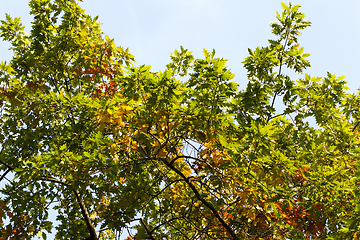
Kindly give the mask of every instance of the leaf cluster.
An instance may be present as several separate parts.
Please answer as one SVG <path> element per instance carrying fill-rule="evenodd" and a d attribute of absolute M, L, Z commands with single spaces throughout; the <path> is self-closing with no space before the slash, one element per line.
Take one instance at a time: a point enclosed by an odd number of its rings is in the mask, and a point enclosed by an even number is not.
<path fill-rule="evenodd" d="M 25 34 L 19 19 L 12 19 L 9 15 L 1 22 L 0 36 L 11 43 L 14 54 L 12 61 L 0 63 L 0 101 L 1 105 L 0 134 L 0 180 L 1 184 L 0 207 L 0 239 L 31 239 L 38 235 L 46 239 L 46 232 L 56 231 L 56 239 L 116 239 L 124 230 L 129 233 L 128 239 L 356 239 L 359 223 L 359 137 L 358 124 L 359 94 L 346 94 L 346 80 L 329 73 L 324 77 L 312 77 L 308 75 L 295 80 L 282 72 L 285 67 L 301 74 L 310 66 L 308 55 L 298 43 L 298 35 L 311 24 L 299 10 L 300 5 L 282 4 L 283 11 L 270 26 L 277 39 L 269 41 L 269 45 L 251 50 L 243 63 L 248 72 L 246 89 L 239 89 L 225 59 L 216 57 L 215 51 L 203 50 L 204 58 L 195 58 L 189 50 L 182 47 L 170 55 L 170 62 L 163 71 L 153 72 L 149 65 L 136 66 L 129 49 L 116 46 L 114 40 L 101 32 L 98 20 L 87 15 L 74 0 L 32 0 L 29 5 L 34 19 L 30 34 Z M 50 211 L 56 211 L 58 224 L 53 224 L 49 219 Z M 282 97 L 284 108 L 278 108 L 274 102 Z M 308 117 L 314 117 L 317 124 L 308 124 Z"/>

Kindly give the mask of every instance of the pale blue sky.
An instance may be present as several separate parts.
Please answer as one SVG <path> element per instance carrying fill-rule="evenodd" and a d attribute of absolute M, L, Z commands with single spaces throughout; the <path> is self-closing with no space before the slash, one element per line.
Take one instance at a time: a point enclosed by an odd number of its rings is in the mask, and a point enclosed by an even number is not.
<path fill-rule="evenodd" d="M 152 65 L 153 71 L 162 70 L 169 61 L 169 54 L 181 45 L 194 52 L 196 57 L 201 57 L 203 48 L 210 50 L 215 49 L 218 57 L 228 58 L 228 65 L 236 75 L 235 80 L 244 88 L 246 84 L 246 73 L 241 63 L 247 55 L 247 48 L 253 48 L 267 45 L 267 39 L 273 37 L 270 31 L 269 22 L 275 20 L 275 10 L 281 10 L 280 0 L 254 0 L 250 1 L 232 0 L 103 0 L 85 0 L 81 5 L 92 16 L 100 15 L 99 21 L 103 23 L 102 28 L 104 33 L 115 39 L 117 44 L 130 49 L 138 64 Z M 328 70 L 338 76 L 345 75 L 353 92 L 359 87 L 357 80 L 357 69 L 360 65 L 360 49 L 358 45 L 360 33 L 360 0 L 300 0 L 292 3 L 302 5 L 301 10 L 312 23 L 312 27 L 305 30 L 300 40 L 300 44 L 305 47 L 305 51 L 311 53 L 310 60 L 312 67 L 307 72 L 315 76 L 325 76 Z M 0 13 L 0 18 L 3 18 L 5 11 L 13 16 L 21 16 L 29 31 L 29 23 L 31 19 L 28 14 L 27 0 L 14 0 L 12 1 L 3 1 Z M 5 49 L 9 46 L 0 42 L 0 59 L 10 59 L 11 53 Z"/>
<path fill-rule="evenodd" d="M 247 55 L 247 48 L 253 48 L 267 45 L 267 38 L 274 38 L 270 32 L 269 22 L 275 20 L 275 10 L 281 11 L 281 1 L 275 0 L 160 0 L 85 0 L 81 5 L 92 16 L 99 15 L 99 21 L 103 23 L 102 28 L 103 32 L 113 38 L 117 44 L 129 49 L 134 56 L 138 64 L 152 65 L 153 71 L 162 70 L 170 59 L 169 54 L 181 45 L 194 52 L 195 57 L 202 57 L 202 49 L 216 50 L 217 56 L 228 59 L 228 65 L 236 75 L 234 80 L 239 83 L 241 88 L 246 86 L 246 73 L 241 63 Z M 312 27 L 305 30 L 299 41 L 301 45 L 305 47 L 305 51 L 311 54 L 309 59 L 312 65 L 306 72 L 314 76 L 325 76 L 328 71 L 338 76 L 345 75 L 352 93 L 360 86 L 357 71 L 360 67 L 360 50 L 359 46 L 360 28 L 360 0 L 298 0 L 291 3 L 302 5 L 301 10 L 312 23 Z M 31 18 L 29 14 L 27 0 L 1 0 L 0 19 L 4 19 L 5 13 L 9 13 L 14 17 L 21 17 L 29 33 Z M 9 60 L 11 56 L 8 43 L 0 42 L 0 60 Z"/>

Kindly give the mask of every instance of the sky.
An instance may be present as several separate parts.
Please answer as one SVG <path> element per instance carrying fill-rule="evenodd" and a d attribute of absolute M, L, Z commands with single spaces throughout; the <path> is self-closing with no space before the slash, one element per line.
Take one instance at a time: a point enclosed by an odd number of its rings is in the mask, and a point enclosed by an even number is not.
<path fill-rule="evenodd" d="M 281 11 L 281 1 L 275 0 L 255 0 L 249 1 L 231 0 L 99 0 L 85 0 L 80 4 L 90 16 L 100 15 L 98 21 L 102 22 L 102 29 L 104 33 L 115 39 L 116 44 L 128 48 L 134 56 L 138 64 L 151 65 L 153 71 L 164 70 L 166 65 L 170 60 L 169 54 L 182 45 L 194 53 L 195 57 L 201 58 L 203 48 L 210 50 L 215 49 L 218 57 L 228 59 L 228 66 L 235 75 L 234 81 L 238 82 L 241 88 L 245 88 L 247 81 L 246 72 L 241 63 L 248 54 L 247 49 L 267 45 L 267 39 L 276 39 L 270 31 L 269 22 L 276 20 L 276 10 Z M 311 27 L 304 30 L 299 42 L 310 55 L 309 59 L 312 65 L 306 72 L 313 76 L 325 76 L 328 71 L 338 76 L 345 75 L 352 93 L 356 91 L 359 86 L 357 82 L 357 69 L 360 65 L 360 49 L 358 45 L 360 34 L 360 0 L 299 0 L 291 3 L 301 5 L 301 10 L 312 23 Z M 31 18 L 28 14 L 27 0 L 15 0 L 11 1 L 3 1 L 0 13 L 0 19 L 4 18 L 5 11 L 15 17 L 21 17 L 26 27 L 26 31 L 30 31 Z M 8 43 L 0 42 L 0 60 L 9 60 L 11 56 Z"/>
<path fill-rule="evenodd" d="M 80 5 L 85 9 L 87 14 L 94 16 L 99 15 L 98 21 L 103 23 L 101 27 L 104 33 L 115 39 L 116 44 L 129 49 L 138 64 L 152 65 L 152 71 L 164 70 L 166 65 L 170 60 L 169 54 L 178 49 L 181 45 L 193 52 L 195 57 L 201 58 L 203 48 L 210 50 L 215 49 L 217 57 L 228 59 L 228 66 L 235 75 L 234 81 L 240 84 L 240 88 L 245 88 L 247 83 L 246 72 L 241 63 L 248 54 L 247 49 L 267 45 L 267 39 L 275 39 L 270 30 L 269 23 L 276 20 L 276 10 L 281 11 L 281 1 L 275 0 L 253 0 L 249 1 L 235 0 L 85 0 Z M 312 67 L 304 71 L 312 76 L 326 76 L 327 71 L 339 76 L 345 75 L 351 92 L 356 92 L 359 87 L 358 72 L 360 68 L 360 50 L 359 46 L 360 32 L 360 0 L 298 0 L 291 3 L 301 5 L 300 11 L 306 14 L 306 19 L 312 22 L 312 26 L 304 31 L 299 40 L 300 45 L 304 47 L 304 51 L 312 54 L 309 58 Z M 26 27 L 25 31 L 30 32 L 30 23 L 33 19 L 29 15 L 28 0 L 15 0 L 9 1 L 1 0 L 0 19 L 5 19 L 5 13 L 9 13 L 13 17 L 21 17 L 22 21 Z M 0 60 L 10 60 L 12 55 L 8 49 L 10 45 L 0 40 Z M 293 75 L 299 79 L 303 75 Z"/>
<path fill-rule="evenodd" d="M 164 68 L 170 59 L 168 55 L 181 45 L 194 52 L 195 57 L 202 57 L 203 48 L 210 50 L 215 49 L 218 57 L 228 59 L 228 66 L 236 76 L 234 80 L 240 84 L 241 88 L 246 86 L 247 81 L 246 72 L 241 63 L 248 54 L 247 48 L 253 49 L 257 46 L 266 46 L 269 38 L 276 38 L 270 31 L 269 22 L 276 20 L 276 10 L 281 11 L 281 1 L 276 0 L 254 0 L 250 1 L 232 0 L 136 0 L 129 1 L 115 0 L 103 0 L 101 5 L 98 0 L 85 0 L 82 5 L 89 15 L 99 15 L 99 21 L 103 23 L 102 27 L 103 31 L 115 40 L 117 44 L 129 48 L 138 63 L 152 65 L 154 71 Z M 345 75 L 351 89 L 355 91 L 358 87 L 356 70 L 360 63 L 360 48 L 357 46 L 360 34 L 360 1 L 354 0 L 310 0 L 293 2 L 302 6 L 301 10 L 312 23 L 312 27 L 304 30 L 299 42 L 311 56 L 309 59 L 313 67 L 307 72 L 315 76 L 325 76 L 328 71 L 338 76 Z"/>

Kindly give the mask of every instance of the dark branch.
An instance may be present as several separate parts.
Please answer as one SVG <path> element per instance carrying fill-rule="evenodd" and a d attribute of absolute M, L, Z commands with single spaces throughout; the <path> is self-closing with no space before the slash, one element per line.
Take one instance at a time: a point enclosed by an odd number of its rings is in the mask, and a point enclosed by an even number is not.
<path fill-rule="evenodd" d="M 1 182 L 4 178 L 11 170 L 12 169 L 8 168 L 5 173 L 1 176 L 0 181 Z"/>
<path fill-rule="evenodd" d="M 356 125 L 354 127 L 352 131 L 353 133 L 355 130 L 358 126 L 360 122 L 359 120 Z"/>
<path fill-rule="evenodd" d="M 89 240 L 96 240 L 98 239 L 96 234 L 95 229 L 91 222 L 89 214 L 85 205 L 82 199 L 81 199 L 77 190 L 75 190 L 73 191 L 78 202 L 80 206 L 81 210 L 83 216 L 90 234 L 90 238 L 87 239 Z"/>
<path fill-rule="evenodd" d="M 150 232 L 147 226 L 144 222 L 142 218 L 140 218 L 140 221 L 141 223 L 144 227 L 146 232 L 150 239 L 155 240 L 155 239 L 152 235 L 152 234 L 151 230 Z"/>
<path fill-rule="evenodd" d="M 214 206 L 202 197 L 201 196 L 199 192 L 196 188 L 186 176 L 179 170 L 173 165 L 165 160 L 163 160 L 164 164 L 167 166 L 180 176 L 187 184 L 191 189 L 195 195 L 195 197 L 201 201 L 214 215 L 219 221 L 233 239 L 238 240 L 240 240 L 239 239 L 232 228 L 230 227 L 220 215 L 218 211 L 216 210 Z"/>
<path fill-rule="evenodd" d="M 73 191 L 78 203 L 79 203 L 81 211 L 88 229 L 90 234 L 90 237 L 84 240 L 98 240 L 95 230 L 94 226 L 92 225 L 90 217 L 86 207 L 77 190 L 75 190 Z M 41 177 L 40 180 L 49 181 L 61 184 L 66 186 L 70 186 L 70 184 L 68 184 L 62 181 L 55 178 L 49 177 Z"/>

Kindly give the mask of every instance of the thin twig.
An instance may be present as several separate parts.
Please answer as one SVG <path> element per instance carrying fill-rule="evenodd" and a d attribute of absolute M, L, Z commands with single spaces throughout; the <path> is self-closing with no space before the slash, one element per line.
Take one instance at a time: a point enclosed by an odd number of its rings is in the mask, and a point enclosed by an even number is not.
<path fill-rule="evenodd" d="M 287 41 L 288 43 L 288 38 L 290 30 L 288 30 L 287 33 L 287 35 L 285 39 L 284 46 L 283 44 L 282 52 L 285 52 Z M 283 56 L 281 56 L 280 60 L 280 64 L 279 69 L 278 76 L 280 76 L 282 71 L 283 60 Z M 272 109 L 275 103 L 275 100 L 277 96 L 277 92 L 275 92 L 272 102 L 271 107 Z M 269 116 L 267 120 L 267 124 L 270 121 L 271 117 Z"/>
<path fill-rule="evenodd" d="M 198 190 L 196 188 L 186 176 L 172 164 L 171 164 L 165 160 L 163 160 L 163 163 L 171 169 L 183 179 L 191 189 L 193 192 L 196 198 L 200 200 L 214 215 L 219 221 L 221 224 L 226 230 L 231 237 L 236 240 L 240 240 L 239 239 L 232 228 L 230 227 L 220 215 L 219 213 L 212 204 L 202 197 Z"/>
<path fill-rule="evenodd" d="M 151 230 L 150 232 L 147 226 L 143 220 L 144 219 L 140 218 L 140 221 L 144 227 L 146 231 L 148 236 L 149 236 L 150 239 L 155 240 L 155 239 L 152 235 L 152 234 Z"/>
<path fill-rule="evenodd" d="M 1 182 L 5 177 L 11 170 L 12 169 L 8 168 L 5 173 L 1 176 L 0 181 Z"/>
<path fill-rule="evenodd" d="M 73 191 L 78 203 L 79 203 L 81 211 L 88 229 L 90 234 L 90 238 L 86 238 L 89 240 L 98 240 L 95 230 L 94 226 L 92 225 L 90 217 L 84 202 L 83 201 L 80 197 L 78 190 L 73 190 Z M 61 184 L 66 186 L 70 186 L 71 185 L 55 178 L 49 177 L 41 177 L 40 180 L 47 181 L 49 181 Z"/>
<path fill-rule="evenodd" d="M 358 126 L 360 122 L 359 120 L 356 125 L 354 127 L 352 131 L 353 133 L 355 130 Z"/>

